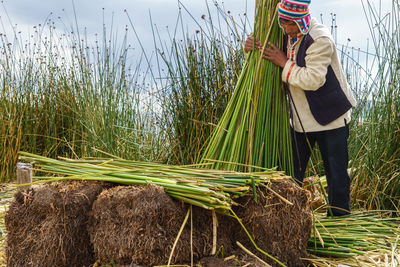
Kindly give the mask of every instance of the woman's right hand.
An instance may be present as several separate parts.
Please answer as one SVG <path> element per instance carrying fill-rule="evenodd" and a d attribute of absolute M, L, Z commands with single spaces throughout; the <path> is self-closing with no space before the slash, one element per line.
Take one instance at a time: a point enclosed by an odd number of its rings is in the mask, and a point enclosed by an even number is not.
<path fill-rule="evenodd" d="M 248 52 L 253 50 L 254 47 L 256 50 L 260 50 L 262 49 L 262 45 L 261 44 L 257 39 L 253 37 L 252 33 L 251 35 L 248 36 L 246 41 L 245 44 L 244 49 L 245 53 L 249 53 Z"/>

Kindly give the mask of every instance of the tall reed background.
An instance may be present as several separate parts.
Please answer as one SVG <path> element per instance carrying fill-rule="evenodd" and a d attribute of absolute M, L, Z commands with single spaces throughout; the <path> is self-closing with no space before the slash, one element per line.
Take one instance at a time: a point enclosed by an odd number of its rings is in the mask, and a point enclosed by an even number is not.
<path fill-rule="evenodd" d="M 84 34 L 75 29 L 61 34 L 51 19 L 36 27 L 34 32 L 26 42 L 21 33 L 1 34 L 0 82 L 0 178 L 4 183 L 15 179 L 15 165 L 20 150 L 52 157 L 63 156 L 75 158 L 87 156 L 97 156 L 106 153 L 129 159 L 179 164 L 198 162 L 207 140 L 224 111 L 231 96 L 244 62 L 244 57 L 241 44 L 251 30 L 246 20 L 235 21 L 230 15 L 217 7 L 207 7 L 218 9 L 218 19 L 206 16 L 196 22 L 201 26 L 197 32 L 175 31 L 167 41 L 160 38 L 156 26 L 152 29 L 154 40 L 157 64 L 147 64 L 144 54 L 142 64 L 132 65 L 127 37 L 133 25 L 126 27 L 124 38 L 117 38 L 112 28 L 103 27 L 103 32 L 92 41 Z M 400 33 L 399 2 L 394 0 L 390 14 L 380 14 L 369 0 L 363 2 L 372 35 L 372 48 L 366 53 L 343 46 L 338 46 L 342 53 L 342 60 L 350 85 L 358 97 L 358 106 L 354 109 L 349 147 L 350 151 L 353 206 L 371 209 L 400 209 L 400 144 Z M 185 23 L 180 14 L 175 28 L 185 29 Z"/>

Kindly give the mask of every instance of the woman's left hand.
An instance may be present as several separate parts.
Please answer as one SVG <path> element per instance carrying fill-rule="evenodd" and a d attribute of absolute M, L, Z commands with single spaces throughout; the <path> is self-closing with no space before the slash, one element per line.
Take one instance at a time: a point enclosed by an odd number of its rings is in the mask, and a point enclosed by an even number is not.
<path fill-rule="evenodd" d="M 271 49 L 266 47 L 263 52 L 263 58 L 268 60 L 275 64 L 276 65 L 282 68 L 284 68 L 285 65 L 288 60 L 284 52 L 277 48 L 274 44 L 270 43 L 267 44 L 271 47 L 273 48 Z"/>

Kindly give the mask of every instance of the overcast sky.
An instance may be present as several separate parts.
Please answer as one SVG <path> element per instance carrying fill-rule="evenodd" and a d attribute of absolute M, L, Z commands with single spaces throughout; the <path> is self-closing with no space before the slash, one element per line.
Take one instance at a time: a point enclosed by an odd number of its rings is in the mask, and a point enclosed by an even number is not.
<path fill-rule="evenodd" d="M 66 24 L 74 22 L 73 2 L 76 9 L 77 20 L 80 27 L 86 27 L 89 34 L 100 33 L 103 20 L 103 7 L 106 26 L 111 26 L 111 18 L 113 18 L 113 29 L 122 32 L 129 23 L 125 10 L 127 10 L 140 37 L 146 47 L 150 47 L 152 37 L 150 27 L 149 13 L 151 13 L 153 22 L 158 28 L 163 29 L 167 26 L 173 27 L 178 11 L 178 0 L 74 0 L 41 0 L 37 1 L 27 0 L 3 0 L 0 10 L 1 19 L 4 28 L 11 27 L 8 23 L 7 13 L 13 25 L 17 24 L 18 29 L 22 31 L 31 31 L 33 26 L 44 22 L 49 16 L 55 21 L 60 17 Z M 331 23 L 331 13 L 336 14 L 337 22 L 337 40 L 339 44 L 345 44 L 349 38 L 351 46 L 364 48 L 369 32 L 362 5 L 362 0 L 313 0 L 311 4 L 311 14 L 321 22 L 320 14 L 322 14 L 323 23 L 330 27 Z M 254 4 L 255 0 L 227 0 L 218 2 L 235 17 L 243 14 L 247 11 L 250 21 L 253 22 Z M 203 14 L 207 14 L 206 1 L 210 4 L 211 9 L 213 9 L 213 0 L 180 0 L 186 6 L 194 17 L 199 20 Z M 392 0 L 370 0 L 378 9 L 378 4 L 382 2 L 383 12 L 390 10 Z M 188 27 L 194 32 L 196 27 L 187 15 Z M 0 28 L 1 32 L 5 31 Z"/>

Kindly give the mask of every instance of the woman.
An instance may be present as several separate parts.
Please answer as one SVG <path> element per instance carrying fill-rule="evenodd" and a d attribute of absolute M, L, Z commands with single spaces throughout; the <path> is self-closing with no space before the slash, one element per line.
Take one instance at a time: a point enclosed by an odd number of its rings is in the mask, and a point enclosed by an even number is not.
<path fill-rule="evenodd" d="M 319 23 L 310 17 L 309 8 L 310 0 L 282 0 L 278 7 L 278 15 L 279 23 L 284 33 L 284 51 L 279 50 L 274 44 L 269 43 L 270 47 L 263 50 L 261 43 L 250 35 L 246 41 L 245 46 L 245 52 L 253 51 L 253 47 L 263 53 L 263 57 L 282 68 L 282 79 L 288 86 L 288 90 L 292 112 L 293 142 L 294 176 L 300 186 L 304 178 L 306 168 L 314 145 L 318 144 L 323 159 L 328 185 L 328 194 L 329 204 L 333 207 L 328 215 L 339 216 L 349 214 L 350 210 L 350 179 L 347 171 L 348 165 L 348 152 L 347 141 L 349 134 L 348 123 L 351 118 L 351 110 L 356 104 L 355 98 L 349 88 L 338 57 L 334 41 L 327 27 Z"/>

